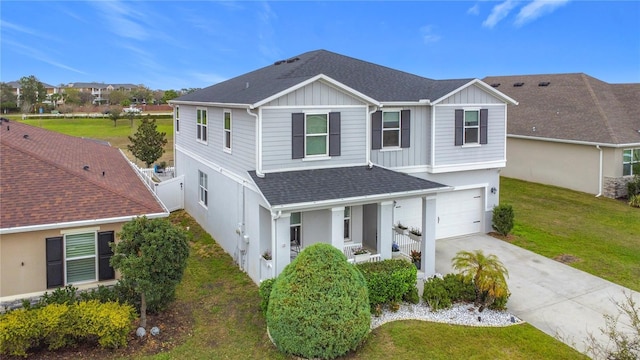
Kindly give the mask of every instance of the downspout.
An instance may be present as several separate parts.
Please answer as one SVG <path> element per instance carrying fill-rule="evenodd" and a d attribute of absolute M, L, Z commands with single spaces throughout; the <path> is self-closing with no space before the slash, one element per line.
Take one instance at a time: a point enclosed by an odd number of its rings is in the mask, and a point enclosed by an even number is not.
<path fill-rule="evenodd" d="M 366 121 L 366 164 L 371 167 L 373 165 L 371 161 L 371 150 L 372 152 L 371 145 L 371 118 L 372 114 L 379 110 L 378 106 L 374 106 L 372 111 L 369 112 L 368 117 Z"/>
<path fill-rule="evenodd" d="M 274 269 L 277 269 L 277 263 L 276 256 L 281 256 L 277 250 L 276 245 L 277 247 L 277 230 L 276 221 L 280 218 L 282 214 L 282 210 L 279 210 L 277 214 L 271 213 L 271 250 L 274 257 L 274 261 L 273 263 Z M 273 274 L 276 275 L 278 274 Z"/>
<path fill-rule="evenodd" d="M 262 117 L 257 114 L 252 113 L 250 107 L 247 107 L 246 110 L 249 115 L 255 117 L 256 121 L 256 145 L 255 143 L 256 149 L 256 175 L 261 178 L 265 176 L 262 172 Z"/>
<path fill-rule="evenodd" d="M 599 151 L 599 176 L 598 183 L 599 183 L 598 187 L 599 193 L 595 196 L 598 197 L 602 196 L 603 180 L 603 149 L 599 146 L 601 145 L 596 145 L 596 147 Z"/>

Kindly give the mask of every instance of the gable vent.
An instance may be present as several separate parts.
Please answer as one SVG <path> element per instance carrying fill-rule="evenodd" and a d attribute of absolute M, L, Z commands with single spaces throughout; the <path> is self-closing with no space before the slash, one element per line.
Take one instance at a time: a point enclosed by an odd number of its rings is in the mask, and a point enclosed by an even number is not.
<path fill-rule="evenodd" d="M 522 87 L 524 84 L 524 82 L 516 82 L 518 83 L 514 83 L 513 86 L 516 87 Z"/>
<path fill-rule="evenodd" d="M 541 82 L 537 84 L 539 85 L 537 86 L 541 87 L 545 87 L 549 86 L 550 82 Z"/>
<path fill-rule="evenodd" d="M 495 88 L 499 87 L 501 84 L 499 83 L 492 83 L 491 86 Z"/>

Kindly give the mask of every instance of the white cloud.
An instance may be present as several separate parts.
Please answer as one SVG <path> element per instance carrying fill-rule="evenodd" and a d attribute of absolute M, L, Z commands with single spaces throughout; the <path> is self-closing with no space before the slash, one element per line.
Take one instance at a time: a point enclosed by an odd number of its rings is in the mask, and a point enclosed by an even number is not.
<path fill-rule="evenodd" d="M 480 10 L 479 8 L 479 4 L 476 4 L 467 10 L 467 14 L 474 15 L 479 15 Z"/>
<path fill-rule="evenodd" d="M 188 75 L 195 79 L 196 79 L 195 83 L 200 83 L 207 84 L 204 86 L 209 86 L 227 80 L 228 78 L 222 76 L 217 74 L 212 73 L 192 72 Z"/>
<path fill-rule="evenodd" d="M 50 57 L 51 52 L 44 52 L 38 49 L 18 43 L 9 40 L 3 39 L 4 46 L 5 45 L 13 46 L 16 52 L 20 53 L 36 60 L 59 68 L 81 74 L 86 74 L 84 71 L 77 69 L 62 63 Z"/>
<path fill-rule="evenodd" d="M 554 11 L 558 8 L 568 3 L 570 0 L 535 0 L 523 7 L 518 14 L 514 23 L 517 26 L 521 26 L 528 22 L 530 22 L 546 14 L 550 13 Z"/>
<path fill-rule="evenodd" d="M 122 37 L 129 38 L 136 40 L 148 40 L 149 34 L 141 24 L 141 21 L 145 15 L 138 11 L 136 11 L 134 7 L 119 1 L 99 1 L 93 3 L 100 11 L 107 22 L 109 23 L 107 28 L 117 35 Z"/>
<path fill-rule="evenodd" d="M 507 0 L 495 6 L 494 6 L 488 18 L 481 24 L 485 27 L 492 28 L 500 21 L 506 17 L 509 13 L 516 5 L 512 0 Z"/>
<path fill-rule="evenodd" d="M 7 30 L 14 31 L 40 38 L 48 40 L 53 40 L 58 41 L 54 37 L 29 28 L 12 23 L 0 19 L 0 28 Z"/>
<path fill-rule="evenodd" d="M 441 39 L 441 36 L 434 33 L 434 27 L 431 25 L 427 25 L 420 28 L 420 32 L 424 43 L 427 44 L 437 42 Z"/>

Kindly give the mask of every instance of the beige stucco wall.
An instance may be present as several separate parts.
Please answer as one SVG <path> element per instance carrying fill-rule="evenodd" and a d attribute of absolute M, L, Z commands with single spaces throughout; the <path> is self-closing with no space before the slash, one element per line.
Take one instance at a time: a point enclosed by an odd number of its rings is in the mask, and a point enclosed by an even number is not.
<path fill-rule="evenodd" d="M 81 227 L 29 232 L 27 233 L 4 234 L 0 236 L 0 298 L 49 291 L 46 287 L 46 238 L 61 236 L 62 231 L 89 229 L 97 229 L 97 231 L 114 231 L 118 233 L 122 228 L 123 222 L 113 224 L 104 224 L 91 227 L 85 226 Z"/>
<path fill-rule="evenodd" d="M 600 150 L 594 145 L 582 145 L 513 138 L 507 137 L 507 166 L 501 171 L 501 175 L 533 182 L 558 186 L 595 195 L 600 192 Z M 618 162 L 614 148 L 601 147 L 603 158 L 603 177 L 615 177 L 621 175 L 621 154 Z"/>

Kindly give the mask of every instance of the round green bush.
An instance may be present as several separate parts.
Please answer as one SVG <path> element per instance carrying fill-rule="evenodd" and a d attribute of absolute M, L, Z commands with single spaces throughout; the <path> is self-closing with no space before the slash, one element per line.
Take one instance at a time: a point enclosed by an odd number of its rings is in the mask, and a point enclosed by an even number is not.
<path fill-rule="evenodd" d="M 356 349 L 369 332 L 371 319 L 367 287 L 363 275 L 352 265 L 348 263 L 341 251 L 330 245 L 318 243 L 306 248 L 289 264 L 277 278 L 271 291 L 266 318 L 269 332 L 277 348 L 284 353 L 309 358 L 333 359 Z"/>

